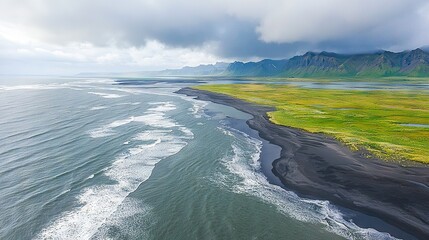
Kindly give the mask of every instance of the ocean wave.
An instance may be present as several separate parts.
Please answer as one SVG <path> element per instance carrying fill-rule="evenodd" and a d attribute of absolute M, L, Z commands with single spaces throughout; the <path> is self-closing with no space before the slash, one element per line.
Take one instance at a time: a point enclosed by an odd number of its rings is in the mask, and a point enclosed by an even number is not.
<path fill-rule="evenodd" d="M 44 90 L 63 89 L 82 90 L 86 88 L 96 88 L 96 86 L 88 85 L 89 82 L 82 82 L 74 81 L 76 82 L 58 83 L 41 83 L 33 84 L 11 85 L 0 85 L 0 90 L 6 91 L 23 90 Z"/>
<path fill-rule="evenodd" d="M 48 90 L 55 89 L 66 88 L 66 85 L 62 84 L 29 84 L 27 85 L 10 85 L 12 86 L 6 85 L 0 85 L 0 90 L 6 91 L 21 90 Z"/>
<path fill-rule="evenodd" d="M 130 123 L 134 121 L 134 117 L 132 116 L 130 117 L 125 119 L 119 120 L 117 120 L 111 123 L 106 125 L 99 128 L 94 129 L 88 132 L 91 137 L 93 138 L 97 138 L 109 136 L 114 135 L 115 133 L 113 129 Z"/>
<path fill-rule="evenodd" d="M 111 93 L 95 92 L 87 92 L 90 94 L 101 96 L 101 97 L 109 99 L 118 98 L 124 97 L 126 95 L 122 95 Z"/>
<path fill-rule="evenodd" d="M 138 200 L 128 197 L 121 204 L 115 212 L 101 225 L 97 231 L 91 238 L 91 240 L 95 240 L 116 239 L 149 239 L 148 228 L 149 228 L 158 222 L 152 212 L 152 208 L 148 205 Z"/>
<path fill-rule="evenodd" d="M 144 115 L 135 117 L 133 121 L 139 122 L 145 125 L 155 127 L 166 128 L 170 128 L 178 126 L 178 124 L 173 120 L 165 117 L 164 114 L 160 113 L 149 113 Z"/>
<path fill-rule="evenodd" d="M 148 109 L 143 116 L 133 116 L 123 119 L 114 121 L 100 128 L 95 129 L 90 132 L 91 137 L 99 137 L 113 134 L 115 128 L 134 122 L 141 123 L 156 129 L 147 130 L 137 134 L 126 143 L 131 145 L 124 153 L 118 156 L 111 165 L 101 173 L 115 182 L 111 184 L 97 185 L 83 189 L 76 198 L 80 206 L 62 214 L 52 222 L 37 235 L 36 239 L 105 239 L 109 226 L 119 224 L 124 207 L 128 195 L 136 190 L 140 184 L 149 178 L 156 164 L 160 161 L 179 152 L 182 148 L 186 146 L 189 139 L 193 138 L 193 133 L 187 128 L 178 124 L 172 119 L 166 116 L 166 112 L 174 110 L 176 106 L 170 102 L 152 102 L 153 107 Z M 133 214 L 139 211 L 128 207 Z M 91 179 L 94 175 L 87 177 Z"/>
<path fill-rule="evenodd" d="M 149 89 L 145 89 L 139 88 L 141 89 L 131 88 L 102 88 L 100 89 L 115 91 L 119 91 L 134 94 L 146 94 L 171 97 L 178 98 L 179 98 L 186 101 L 191 103 L 192 107 L 188 108 L 188 109 L 192 115 L 193 114 L 195 118 L 200 118 L 207 115 L 204 114 L 204 110 L 208 102 L 195 99 L 195 97 L 187 96 L 180 94 L 176 94 L 172 92 L 179 90 L 179 88 L 163 89 L 162 92 L 159 88 L 158 90 L 160 91 L 155 92 Z M 158 102 L 156 103 L 152 103 L 155 104 L 162 104 L 165 102 Z"/>
<path fill-rule="evenodd" d="M 186 141 L 187 137 L 182 135 L 175 135 L 172 131 L 158 130 L 146 130 L 132 139 L 135 141 L 142 141 L 142 143 L 127 150 L 127 152 L 117 157 L 111 166 L 103 173 L 116 183 L 109 185 L 98 185 L 84 189 L 77 198 L 80 206 L 70 211 L 63 214 L 55 220 L 48 226 L 40 232 L 36 239 L 88 239 L 95 235 L 100 227 L 109 222 L 111 218 L 118 210 L 128 195 L 137 189 L 140 184 L 149 178 L 156 163 L 165 158 L 179 152 L 187 143 Z M 147 141 L 153 141 L 148 144 Z"/>
<path fill-rule="evenodd" d="M 202 118 L 200 117 L 204 116 L 204 109 L 208 104 L 208 103 L 204 101 L 201 101 L 193 99 L 191 101 L 193 105 L 192 108 L 189 109 L 193 115 L 197 118 Z"/>
<path fill-rule="evenodd" d="M 240 131 L 225 127 L 220 129 L 224 134 L 234 138 L 234 142 L 228 154 L 220 161 L 233 176 L 223 175 L 216 177 L 220 184 L 238 194 L 245 194 L 254 196 L 269 204 L 274 205 L 282 213 L 301 221 L 317 224 L 322 224 L 329 231 L 335 233 L 348 239 L 396 239 L 389 234 L 381 232 L 371 228 L 362 228 L 358 226 L 351 221 L 345 219 L 342 213 L 333 205 L 328 201 L 306 199 L 298 196 L 293 191 L 288 191 L 276 185 L 270 184 L 267 179 L 260 170 L 261 166 L 259 160 L 262 147 L 262 142 Z"/>
<path fill-rule="evenodd" d="M 150 111 L 161 112 L 171 111 L 176 109 L 176 106 L 173 104 L 169 102 L 157 102 L 153 103 L 148 103 L 151 105 L 158 105 L 155 107 L 147 109 Z"/>
<path fill-rule="evenodd" d="M 90 108 L 90 111 L 100 110 L 108 108 L 107 106 L 97 106 Z"/>
<path fill-rule="evenodd" d="M 205 107 L 209 104 L 207 101 L 203 101 L 195 99 L 195 97 L 190 96 L 178 95 L 181 99 L 190 102 L 192 105 L 192 107 L 188 108 L 188 110 L 195 118 L 199 118 L 204 117 L 202 116 L 209 117 L 204 113 Z"/>
<path fill-rule="evenodd" d="M 92 84 L 102 84 L 111 85 L 116 83 L 116 81 L 110 78 L 94 78 L 92 79 L 86 79 L 83 81 L 76 81 L 75 83 Z"/>
<path fill-rule="evenodd" d="M 181 94 L 171 93 L 181 89 L 179 88 L 172 88 L 170 89 L 164 89 L 165 92 L 154 92 L 146 89 L 118 89 L 118 91 L 131 91 L 134 93 L 155 95 L 172 97 L 179 98 L 186 101 L 191 103 L 192 107 L 188 108 L 188 111 L 196 118 L 200 118 L 204 116 L 207 117 L 204 113 L 205 108 L 209 103 L 206 101 L 199 100 L 194 97 L 190 96 L 186 96 Z"/>
<path fill-rule="evenodd" d="M 141 123 L 148 126 L 159 128 L 171 128 L 179 126 L 174 120 L 165 116 L 166 112 L 176 109 L 175 105 L 169 102 L 155 102 L 153 103 L 148 103 L 151 105 L 157 105 L 156 107 L 150 108 L 146 111 L 144 115 L 138 116 L 132 116 L 125 119 L 117 120 L 104 126 L 91 130 L 87 133 L 93 138 L 99 138 L 113 135 L 116 133 L 113 129 L 130 123 L 135 122 Z"/>
<path fill-rule="evenodd" d="M 115 106 L 128 105 L 135 106 L 141 104 L 141 102 L 123 102 L 125 103 L 121 103 L 115 104 Z"/>
<path fill-rule="evenodd" d="M 189 129 L 185 127 L 180 127 L 179 130 L 185 134 L 185 136 L 192 139 L 194 136 L 193 132 Z"/>

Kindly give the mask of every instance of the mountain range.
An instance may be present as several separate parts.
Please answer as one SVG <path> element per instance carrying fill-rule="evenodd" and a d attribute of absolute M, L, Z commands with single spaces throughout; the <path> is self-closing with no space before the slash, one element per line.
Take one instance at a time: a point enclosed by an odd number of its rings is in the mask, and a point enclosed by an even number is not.
<path fill-rule="evenodd" d="M 308 52 L 303 55 L 293 57 L 289 59 L 277 60 L 266 59 L 258 62 L 233 62 L 220 74 L 234 76 L 271 76 L 294 77 L 318 77 L 341 76 L 348 76 L 352 77 L 357 76 L 429 76 L 429 53 L 419 48 L 418 49 L 396 53 L 388 51 L 382 51 L 374 53 L 364 54 L 341 54 L 326 52 L 314 53 L 316 52 Z"/>
<path fill-rule="evenodd" d="M 237 61 L 232 63 L 219 62 L 215 64 L 201 65 L 194 67 L 184 67 L 180 69 L 168 69 L 160 71 L 147 71 L 128 73 L 117 73 L 101 74 L 105 76 L 124 76 L 131 77 L 154 76 L 225 76 L 248 77 L 373 77 L 396 76 L 425 77 L 429 77 L 429 52 L 418 48 L 411 51 L 396 52 L 384 51 L 379 51 L 374 53 L 356 54 L 341 54 L 329 52 L 308 52 L 303 55 L 293 57 L 289 59 L 276 60 L 268 59 L 256 62 L 241 62 Z M 100 74 L 96 73 L 84 73 L 78 75 L 88 75 L 92 76 Z"/>

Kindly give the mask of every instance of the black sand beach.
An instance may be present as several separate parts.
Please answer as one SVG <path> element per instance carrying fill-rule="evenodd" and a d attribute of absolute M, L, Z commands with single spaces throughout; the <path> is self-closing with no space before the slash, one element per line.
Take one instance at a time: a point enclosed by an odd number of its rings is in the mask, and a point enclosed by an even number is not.
<path fill-rule="evenodd" d="M 248 125 L 259 132 L 260 136 L 270 142 L 282 148 L 280 158 L 273 162 L 273 173 L 278 177 L 287 189 L 291 189 L 303 196 L 328 200 L 337 205 L 355 210 L 379 218 L 419 239 L 429 239 L 429 166 L 418 164 L 405 167 L 398 164 L 377 159 L 364 157 L 362 152 L 353 152 L 334 139 L 322 134 L 313 134 L 301 130 L 274 124 L 269 121 L 266 112 L 274 110 L 273 108 L 257 105 L 224 95 L 189 88 L 185 88 L 178 91 L 177 93 L 195 96 L 200 99 L 230 106 L 252 115 L 253 119 L 247 121 Z"/>

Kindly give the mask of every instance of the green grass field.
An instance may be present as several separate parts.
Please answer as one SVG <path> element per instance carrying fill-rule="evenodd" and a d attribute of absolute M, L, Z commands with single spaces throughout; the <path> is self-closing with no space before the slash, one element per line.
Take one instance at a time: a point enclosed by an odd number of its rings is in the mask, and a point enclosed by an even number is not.
<path fill-rule="evenodd" d="M 342 142 L 353 150 L 366 150 L 378 157 L 387 160 L 403 161 L 411 160 L 425 163 L 429 163 L 429 91 L 371 91 L 311 89 L 282 85 L 254 84 L 230 84 L 226 85 L 202 85 L 195 88 L 230 95 L 240 99 L 263 105 L 274 106 L 277 110 L 268 114 L 273 123 L 303 129 L 310 132 L 328 134 Z M 417 124 L 412 126 L 402 124 Z"/>
<path fill-rule="evenodd" d="M 241 79 L 255 81 L 263 81 L 268 83 L 273 82 L 313 82 L 321 83 L 344 82 L 360 82 L 383 83 L 392 83 L 415 84 L 425 84 L 429 82 L 429 77 L 415 77 L 403 76 L 381 77 L 374 78 L 372 77 L 337 77 L 319 77 L 317 78 L 313 77 L 309 78 L 299 77 L 292 78 L 284 77 L 233 77 L 236 79 Z"/>

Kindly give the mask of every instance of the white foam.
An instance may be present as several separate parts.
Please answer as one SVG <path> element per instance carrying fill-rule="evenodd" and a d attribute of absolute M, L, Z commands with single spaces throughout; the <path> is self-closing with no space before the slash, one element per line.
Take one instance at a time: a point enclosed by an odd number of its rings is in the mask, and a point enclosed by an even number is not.
<path fill-rule="evenodd" d="M 108 108 L 107 106 L 97 106 L 90 108 L 91 111 L 100 110 Z"/>
<path fill-rule="evenodd" d="M 155 92 L 149 89 L 145 89 L 139 88 L 140 89 L 132 88 L 98 88 L 100 89 L 112 91 L 119 91 L 134 94 L 148 94 L 152 95 L 165 96 L 179 98 L 186 101 L 190 102 L 193 104 L 191 108 L 187 109 L 197 118 L 202 118 L 200 117 L 204 116 L 208 116 L 204 114 L 204 110 L 208 102 L 195 99 L 195 97 L 192 97 L 179 94 L 171 93 L 178 90 L 179 90 L 179 88 L 163 89 L 157 89 L 160 90 Z M 149 103 L 152 104 L 164 104 L 167 102 L 152 102 L 154 103 Z M 160 107 L 159 110 L 165 110 Z M 175 109 L 170 109 L 173 110 Z"/>
<path fill-rule="evenodd" d="M 223 127 L 217 127 L 218 131 L 219 130 L 225 135 L 232 137 L 234 137 L 233 133 L 232 132 L 228 130 Z"/>
<path fill-rule="evenodd" d="M 81 206 L 63 214 L 54 221 L 37 236 L 38 239 L 88 239 L 92 237 L 102 225 L 108 222 L 110 217 L 117 210 L 128 195 L 137 189 L 140 184 L 148 179 L 151 174 L 155 164 L 161 160 L 178 152 L 187 144 L 183 137 L 179 135 L 173 135 L 173 131 L 155 130 L 148 130 L 135 137 L 134 140 L 149 141 L 153 143 L 145 144 L 140 144 L 135 147 L 131 148 L 125 153 L 117 157 L 113 164 L 104 174 L 116 183 L 109 185 L 100 185 L 86 188 L 77 198 Z"/>
<path fill-rule="evenodd" d="M 87 93 L 92 94 L 100 96 L 104 98 L 111 99 L 116 98 L 120 98 L 125 96 L 126 95 L 122 95 L 110 93 L 96 92 L 89 92 Z"/>
<path fill-rule="evenodd" d="M 305 199 L 298 196 L 293 192 L 284 189 L 278 186 L 270 184 L 266 178 L 260 170 L 260 164 L 259 160 L 262 146 L 262 142 L 249 136 L 244 133 L 230 129 L 222 129 L 225 135 L 234 137 L 234 142 L 231 150 L 227 156 L 221 159 L 222 163 L 234 177 L 225 175 L 217 179 L 222 185 L 237 193 L 255 196 L 269 204 L 273 204 L 282 213 L 301 221 L 324 225 L 327 230 L 349 239 L 396 239 L 389 234 L 380 232 L 370 228 L 361 228 L 352 222 L 345 220 L 341 212 L 334 206 L 327 201 Z M 238 182 L 236 176 L 240 178 Z"/>
<path fill-rule="evenodd" d="M 208 104 L 208 102 L 195 99 L 195 97 L 180 95 L 179 96 L 180 98 L 193 104 L 191 108 L 188 108 L 188 110 L 195 118 L 199 118 L 204 117 L 202 116 L 209 117 L 203 113 L 205 108 Z"/>
<path fill-rule="evenodd" d="M 168 102 L 162 102 L 164 103 L 160 103 L 156 104 L 157 106 L 153 108 L 150 108 L 149 111 L 161 112 L 165 112 L 175 110 L 176 108 L 176 106 L 175 105 Z M 152 104 L 152 105 L 156 105 L 154 104 Z"/>
<path fill-rule="evenodd" d="M 171 102 L 165 101 L 162 101 L 158 102 L 150 102 L 147 104 L 152 105 L 162 105 L 171 104 Z"/>
<path fill-rule="evenodd" d="M 90 90 L 88 89 L 95 90 L 88 93 L 101 96 L 105 98 L 117 98 L 125 95 L 114 94 L 101 92 L 97 92 L 102 90 L 123 92 L 128 93 L 138 93 L 138 89 L 137 91 L 130 89 L 117 88 L 105 87 L 115 83 L 114 79 L 85 79 L 85 80 L 65 82 L 63 83 L 44 83 L 34 84 L 12 85 L 0 85 L 0 91 L 26 90 L 40 90 L 63 89 L 69 89 L 81 91 L 82 90 Z"/>
<path fill-rule="evenodd" d="M 193 132 L 189 129 L 185 127 L 180 127 L 179 130 L 184 133 L 186 137 L 193 138 L 194 136 Z"/>
<path fill-rule="evenodd" d="M 58 195 L 58 196 L 62 196 L 62 195 L 71 191 L 71 189 L 67 189 L 65 190 Z"/>
<path fill-rule="evenodd" d="M 169 102 L 152 102 L 148 104 L 151 105 L 156 105 L 155 107 L 149 108 L 146 112 L 146 114 L 141 116 L 135 117 L 134 121 L 142 123 L 148 126 L 160 128 L 170 128 L 174 127 L 179 126 L 175 121 L 169 118 L 165 117 L 165 113 L 176 109 L 175 105 Z"/>
<path fill-rule="evenodd" d="M 0 90 L 8 91 L 19 90 L 47 90 L 56 89 L 65 88 L 64 85 L 60 84 L 30 84 L 28 85 L 18 85 L 12 86 L 4 85 L 0 85 Z"/>
<path fill-rule="evenodd" d="M 73 82 L 73 83 L 82 84 L 102 84 L 111 85 L 116 83 L 116 81 L 112 79 L 108 78 L 103 78 L 105 79 L 99 78 L 85 78 L 84 80 L 78 81 Z"/>
<path fill-rule="evenodd" d="M 128 124 L 134 121 L 134 116 L 125 119 L 115 121 L 102 127 L 94 129 L 88 132 L 91 137 L 93 138 L 97 138 L 109 136 L 113 135 L 116 133 L 112 130 L 115 128 L 123 125 Z"/>
<path fill-rule="evenodd" d="M 77 81 L 62 83 L 56 83 L 34 84 L 12 85 L 0 85 L 0 90 L 6 91 L 21 90 L 41 90 L 64 89 L 69 89 L 76 90 L 80 91 L 86 89 L 96 89 L 100 90 L 104 89 L 100 86 L 90 85 L 91 83 L 104 84 L 111 84 L 115 81 L 108 79 L 102 80 L 95 80 Z M 114 94 L 103 93 L 95 92 L 89 92 L 92 94 L 103 96 L 107 98 L 115 98 L 120 95 Z"/>
<path fill-rule="evenodd" d="M 148 126 L 156 128 L 171 128 L 179 126 L 177 122 L 170 118 L 166 117 L 165 113 L 172 110 L 177 109 L 175 105 L 169 102 L 156 102 L 148 104 L 152 105 L 157 105 L 156 107 L 150 108 L 146 111 L 144 115 L 140 116 L 132 116 L 126 119 L 118 120 L 106 125 L 92 130 L 87 133 L 93 138 L 99 138 L 114 135 L 115 133 L 114 128 L 125 125 L 130 123 L 135 122 L 141 123 Z"/>
<path fill-rule="evenodd" d="M 148 149 L 148 148 L 152 148 L 161 143 L 162 142 L 161 138 L 157 138 L 153 143 L 145 145 L 139 145 L 135 147 L 131 148 L 128 150 L 130 154 L 134 155 L 142 153 Z"/>
<path fill-rule="evenodd" d="M 100 128 L 101 129 L 95 129 L 88 132 L 88 134 L 89 134 L 91 138 L 98 138 L 114 135 L 114 132 L 108 129 L 104 129 Z"/>
<path fill-rule="evenodd" d="M 117 88 L 107 87 L 100 88 L 101 90 L 116 91 L 123 92 L 131 94 L 139 94 L 143 93 L 148 94 L 153 94 L 157 95 L 159 94 L 149 92 L 147 91 L 142 91 L 142 90 L 137 88 L 133 88 L 122 86 L 121 88 Z"/>
<path fill-rule="evenodd" d="M 130 105 L 135 106 L 141 104 L 141 102 L 126 102 L 122 103 L 114 104 L 117 106 L 126 105 Z"/>
<path fill-rule="evenodd" d="M 150 141 L 154 139 L 155 138 L 157 139 L 163 136 L 163 138 L 167 138 L 168 140 L 172 140 L 170 139 L 168 139 L 168 135 L 166 135 L 173 132 L 173 130 L 166 130 L 162 129 L 164 130 L 153 130 L 149 132 L 143 132 L 136 135 L 133 139 L 133 140 L 142 141 Z"/>
<path fill-rule="evenodd" d="M 127 236 L 127 239 L 149 239 L 149 234 L 148 236 L 147 230 L 156 223 L 157 219 L 153 216 L 151 207 L 141 202 L 141 200 L 136 200 L 130 197 L 128 197 L 121 203 L 116 212 L 114 212 L 104 224 L 98 229 L 97 233 L 91 237 L 91 240 L 95 240 L 118 239 L 118 234 L 119 236 L 123 235 Z M 112 237 L 112 229 L 114 229 L 114 233 Z"/>
<path fill-rule="evenodd" d="M 149 178 L 156 163 L 165 158 L 177 153 L 188 143 L 185 141 L 193 137 L 193 133 L 188 129 L 179 125 L 173 120 L 167 117 L 165 112 L 175 110 L 175 105 L 169 102 L 163 102 L 159 103 L 150 103 L 155 106 L 147 110 L 144 115 L 117 120 L 100 128 L 95 129 L 89 133 L 93 137 L 107 136 L 113 134 L 115 128 L 134 122 L 141 123 L 156 129 L 148 130 L 136 135 L 132 140 L 133 142 L 138 141 L 139 143 L 128 149 L 127 152 L 117 157 L 110 167 L 106 168 L 104 174 L 116 183 L 109 185 L 99 185 L 87 188 L 83 190 L 77 199 L 81 206 L 63 214 L 55 220 L 38 235 L 37 239 L 88 239 L 93 236 L 96 238 L 105 239 L 107 235 L 100 233 L 96 234 L 99 228 L 101 233 L 112 221 L 115 212 L 121 211 L 120 209 L 128 194 L 136 190 L 138 186 Z M 123 144 L 130 144 L 129 140 Z"/>
<path fill-rule="evenodd" d="M 162 113 L 151 113 L 136 117 L 135 116 L 134 121 L 139 122 L 148 126 L 154 127 L 167 128 L 171 128 L 179 125 L 174 120 L 164 117 L 166 116 Z"/>
<path fill-rule="evenodd" d="M 193 115 L 197 118 L 201 118 L 204 114 L 204 109 L 207 105 L 208 103 L 204 101 L 201 101 L 193 99 L 192 101 L 193 105 L 193 107 L 191 109 Z"/>
<path fill-rule="evenodd" d="M 126 124 L 130 123 L 134 121 L 134 117 L 132 116 L 126 119 L 118 120 L 113 122 L 108 125 L 108 128 L 114 128 L 125 125 Z"/>
<path fill-rule="evenodd" d="M 180 89 L 176 88 L 173 88 L 168 91 L 164 92 L 154 92 L 149 90 L 141 89 L 136 89 L 132 90 L 134 94 L 135 93 L 139 93 L 157 95 L 162 96 L 175 97 L 192 103 L 192 107 L 188 109 L 192 115 L 193 114 L 196 118 L 200 118 L 203 116 L 208 116 L 203 113 L 205 108 L 208 104 L 208 102 L 195 99 L 195 97 L 187 96 L 181 94 L 177 94 L 173 93 L 171 93 Z M 118 91 L 132 91 L 129 89 L 118 89 Z M 151 103 L 154 104 L 161 104 L 165 102 L 157 102 L 155 103 Z"/>
<path fill-rule="evenodd" d="M 132 94 L 145 94 L 162 96 L 175 97 L 181 97 L 180 95 L 172 93 L 173 92 L 179 89 L 180 88 L 165 89 L 167 88 L 157 88 L 157 91 L 154 91 L 150 89 L 140 88 L 126 88 L 122 87 L 124 88 L 104 88 L 104 90 L 107 90 L 124 92 Z"/>

